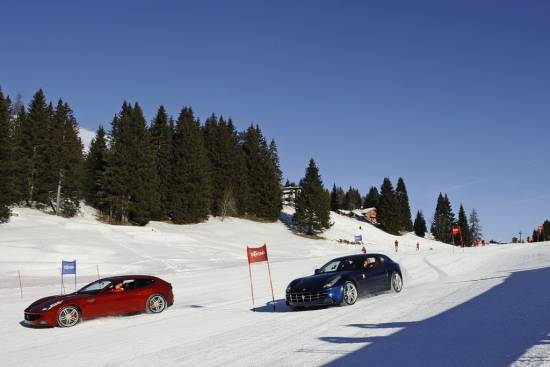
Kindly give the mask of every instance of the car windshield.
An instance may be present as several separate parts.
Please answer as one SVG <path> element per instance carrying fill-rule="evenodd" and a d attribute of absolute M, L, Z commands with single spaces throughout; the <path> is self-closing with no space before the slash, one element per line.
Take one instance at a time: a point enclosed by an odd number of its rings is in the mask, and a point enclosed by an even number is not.
<path fill-rule="evenodd" d="M 96 294 L 100 292 L 103 289 L 111 285 L 111 281 L 107 280 L 98 280 L 84 287 L 77 292 L 77 293 L 82 294 Z"/>
<path fill-rule="evenodd" d="M 354 269 L 354 263 L 353 259 L 348 258 L 346 259 L 341 259 L 333 260 L 326 264 L 320 269 L 318 273 L 326 273 L 343 271 L 350 270 Z"/>

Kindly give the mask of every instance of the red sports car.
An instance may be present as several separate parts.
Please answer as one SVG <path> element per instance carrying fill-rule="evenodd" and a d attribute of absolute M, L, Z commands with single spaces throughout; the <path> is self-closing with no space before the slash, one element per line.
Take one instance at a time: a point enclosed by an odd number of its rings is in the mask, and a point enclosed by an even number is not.
<path fill-rule="evenodd" d="M 129 314 L 142 312 L 153 313 L 160 313 L 167 307 L 172 305 L 174 300 L 171 284 L 157 277 L 141 275 L 133 275 L 129 276 L 119 276 L 100 279 L 71 294 L 47 297 L 38 300 L 30 305 L 24 312 L 25 323 L 36 326 L 51 326 L 70 327 L 75 325 L 83 319 L 91 319 L 96 317 Z"/>

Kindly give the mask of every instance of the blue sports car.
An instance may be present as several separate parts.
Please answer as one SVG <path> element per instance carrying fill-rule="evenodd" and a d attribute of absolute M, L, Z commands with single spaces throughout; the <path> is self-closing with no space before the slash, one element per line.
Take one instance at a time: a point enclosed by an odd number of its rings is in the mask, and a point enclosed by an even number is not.
<path fill-rule="evenodd" d="M 389 290 L 400 292 L 403 286 L 402 273 L 399 265 L 384 254 L 361 254 L 337 258 L 332 260 L 319 269 L 316 269 L 314 275 L 296 279 L 289 284 L 286 290 L 286 305 L 292 308 L 299 308 L 313 306 L 342 305 L 353 305 L 361 295 L 381 292 Z"/>

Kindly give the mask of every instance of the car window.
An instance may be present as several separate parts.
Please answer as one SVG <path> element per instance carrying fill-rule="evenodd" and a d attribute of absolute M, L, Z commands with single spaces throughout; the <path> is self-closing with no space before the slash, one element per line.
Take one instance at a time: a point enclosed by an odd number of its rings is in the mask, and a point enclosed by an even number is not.
<path fill-rule="evenodd" d="M 346 260 L 342 260 L 339 269 L 339 271 L 343 271 L 352 270 L 355 268 L 355 262 L 351 259 L 344 259 Z"/>
<path fill-rule="evenodd" d="M 86 286 L 78 291 L 78 293 L 93 294 L 97 294 L 101 290 L 111 285 L 111 281 L 107 280 L 98 280 Z"/>
<path fill-rule="evenodd" d="M 123 289 L 126 290 L 131 290 L 135 289 L 135 280 L 133 279 L 128 279 L 123 281 Z"/>
<path fill-rule="evenodd" d="M 367 269 L 371 269 L 381 265 L 379 258 L 379 257 L 374 256 L 370 256 L 366 258 L 365 259 L 363 263 L 363 267 Z"/>
<path fill-rule="evenodd" d="M 323 266 L 319 271 L 321 273 L 334 272 L 338 270 L 340 264 L 340 260 L 335 260 L 333 261 L 332 261 Z"/>
<path fill-rule="evenodd" d="M 134 281 L 134 285 L 135 289 L 141 288 L 145 287 L 154 283 L 154 280 L 152 279 L 137 279 L 135 280 Z"/>

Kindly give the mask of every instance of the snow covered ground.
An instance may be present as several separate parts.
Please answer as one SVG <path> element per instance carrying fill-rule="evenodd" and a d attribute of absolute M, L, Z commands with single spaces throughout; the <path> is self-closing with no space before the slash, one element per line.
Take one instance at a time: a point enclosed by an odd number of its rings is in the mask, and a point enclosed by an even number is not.
<path fill-rule="evenodd" d="M 398 237 L 389 235 L 367 224 L 337 214 L 333 215 L 334 226 L 324 234 L 327 240 L 314 240 L 292 234 L 283 223 L 264 224 L 232 218 L 223 221 L 215 218 L 203 224 L 180 226 L 154 222 L 145 227 L 110 226 L 96 222 L 92 210 L 84 208 L 82 216 L 71 219 L 59 218 L 29 209 L 18 209 L 11 222 L 0 227 L 0 366 L 343 366 L 392 365 L 459 366 L 550 365 L 550 243 L 488 246 L 480 248 L 457 249 L 447 245 L 409 235 Z M 84 322 L 73 328 L 33 329 L 22 326 L 23 309 L 35 299 L 60 292 L 59 272 L 61 259 L 77 259 L 78 287 L 95 279 L 98 267 L 101 275 L 144 273 L 160 276 L 174 285 L 175 305 L 161 314 L 104 318 Z M 284 289 L 293 278 L 306 275 L 333 257 L 360 252 L 360 246 L 337 243 L 339 239 L 351 240 L 361 233 L 369 251 L 385 253 L 400 263 L 404 273 L 405 289 L 399 294 L 389 293 L 361 299 L 354 306 L 325 308 L 291 312 L 284 306 Z M 272 312 L 265 264 L 253 265 L 257 311 L 252 313 L 245 246 L 258 246 L 267 242 L 272 269 L 277 311 Z M 74 289 L 71 277 L 66 277 L 67 292 Z M 22 274 L 23 298 L 19 291 L 18 271 Z M 400 242 L 398 254 L 392 250 L 395 238 Z M 419 253 L 414 249 L 418 239 L 422 243 Z"/>

